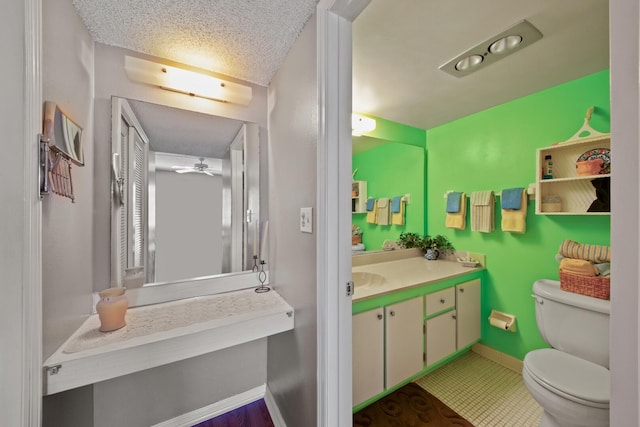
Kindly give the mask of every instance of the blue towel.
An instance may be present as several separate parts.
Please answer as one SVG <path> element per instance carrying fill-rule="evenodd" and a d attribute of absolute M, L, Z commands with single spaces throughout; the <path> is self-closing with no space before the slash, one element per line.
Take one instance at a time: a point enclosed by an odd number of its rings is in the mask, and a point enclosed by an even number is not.
<path fill-rule="evenodd" d="M 460 205 L 462 192 L 449 192 L 447 195 L 446 213 L 458 213 L 460 210 Z"/>
<path fill-rule="evenodd" d="M 392 197 L 391 208 L 391 212 L 394 213 L 399 213 L 401 209 L 401 204 L 402 196 Z"/>
<path fill-rule="evenodd" d="M 374 209 L 375 199 L 371 198 L 368 198 L 366 204 L 366 209 L 367 211 L 371 211 Z"/>
<path fill-rule="evenodd" d="M 520 210 L 521 205 L 522 195 L 524 188 L 519 186 L 518 188 L 514 188 L 506 189 L 502 190 L 501 197 L 501 208 L 504 209 Z"/>

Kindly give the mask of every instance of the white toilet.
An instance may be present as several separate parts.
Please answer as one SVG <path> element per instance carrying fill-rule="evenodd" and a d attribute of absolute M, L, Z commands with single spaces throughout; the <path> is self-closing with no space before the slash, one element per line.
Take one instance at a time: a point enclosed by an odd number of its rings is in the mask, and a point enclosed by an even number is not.
<path fill-rule="evenodd" d="M 542 406 L 544 410 L 540 427 L 609 427 L 610 378 L 609 367 L 609 324 L 610 302 L 560 290 L 560 282 L 549 280 L 538 280 L 533 285 L 538 329 L 546 342 L 553 347 L 531 351 L 525 356 L 523 364 L 523 381 L 535 400 Z"/>

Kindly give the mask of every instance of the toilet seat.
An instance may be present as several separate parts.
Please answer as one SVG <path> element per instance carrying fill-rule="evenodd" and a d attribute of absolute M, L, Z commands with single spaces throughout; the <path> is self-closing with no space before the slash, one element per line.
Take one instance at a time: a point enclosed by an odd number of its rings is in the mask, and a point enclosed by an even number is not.
<path fill-rule="evenodd" d="M 553 393 L 580 404 L 596 408 L 608 409 L 610 398 L 610 371 L 602 366 L 554 349 L 541 349 L 529 352 L 525 357 L 523 367 L 532 379 L 541 386 Z"/>

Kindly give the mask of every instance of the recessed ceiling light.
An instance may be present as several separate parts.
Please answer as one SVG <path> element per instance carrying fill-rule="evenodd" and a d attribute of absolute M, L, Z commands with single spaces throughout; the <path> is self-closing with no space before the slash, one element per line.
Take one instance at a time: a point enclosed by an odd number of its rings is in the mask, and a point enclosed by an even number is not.
<path fill-rule="evenodd" d="M 452 59 L 445 64 L 438 68 L 456 77 L 463 77 L 505 57 L 529 45 L 542 38 L 542 34 L 539 30 L 526 20 L 523 20 L 504 31 L 476 45 Z"/>
<path fill-rule="evenodd" d="M 522 36 L 518 35 L 508 35 L 510 36 L 503 37 L 491 44 L 489 48 L 489 52 L 493 54 L 502 54 L 517 47 L 521 44 L 523 40 Z"/>
<path fill-rule="evenodd" d="M 476 67 L 482 63 L 484 58 L 482 55 L 472 55 L 462 59 L 455 64 L 455 69 L 459 71 L 465 71 L 471 68 Z"/>

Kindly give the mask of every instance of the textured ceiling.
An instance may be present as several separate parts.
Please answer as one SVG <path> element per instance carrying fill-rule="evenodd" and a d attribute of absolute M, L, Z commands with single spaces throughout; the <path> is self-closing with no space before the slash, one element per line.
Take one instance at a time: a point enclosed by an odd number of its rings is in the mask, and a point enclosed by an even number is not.
<path fill-rule="evenodd" d="M 541 90 L 609 68 L 608 0 L 459 0 L 437 1 L 413 0 L 373 0 L 353 24 L 353 110 L 425 129 L 431 128 Z M 157 0 L 73 0 L 83 21 L 97 42 L 122 47 L 203 68 L 262 85 L 267 85 L 315 8 L 316 0 Z M 440 66 L 464 51 L 524 19 L 528 20 L 542 32 L 543 39 L 461 79 L 439 70 Z"/>
<path fill-rule="evenodd" d="M 280 65 L 308 19 L 315 10 L 316 0 L 189 0 L 185 1 L 167 0 L 72 0 L 82 20 L 96 42 L 107 45 L 120 47 L 195 66 L 264 86 L 268 84 Z"/>

